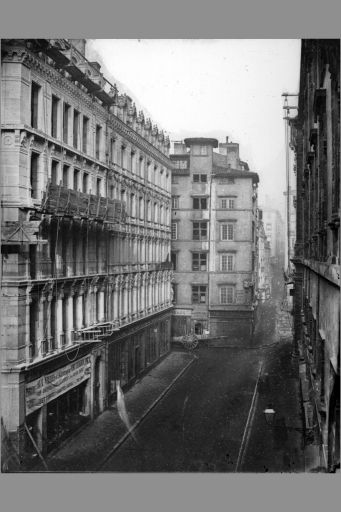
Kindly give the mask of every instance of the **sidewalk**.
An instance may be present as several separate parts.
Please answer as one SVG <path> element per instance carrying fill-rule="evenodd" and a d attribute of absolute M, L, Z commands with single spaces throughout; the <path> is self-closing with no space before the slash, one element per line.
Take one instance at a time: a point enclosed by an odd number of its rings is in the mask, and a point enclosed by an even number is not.
<path fill-rule="evenodd" d="M 103 413 L 64 444 L 58 451 L 45 458 L 49 472 L 87 472 L 100 471 L 100 467 L 107 456 L 129 436 L 127 429 L 120 418 L 115 404 Z M 138 424 L 162 397 L 195 359 L 192 354 L 185 352 L 172 352 L 125 393 L 125 402 L 131 425 Z M 45 471 L 42 465 L 36 467 L 33 471 Z"/>
<path fill-rule="evenodd" d="M 241 469 L 242 471 L 263 473 L 268 472 L 305 472 L 303 425 L 303 420 L 300 402 L 300 393 L 297 361 L 291 357 L 292 347 L 292 341 L 290 319 L 287 312 L 282 310 L 277 306 L 276 324 L 277 338 L 278 342 L 273 345 L 264 355 L 262 372 L 260 377 L 257 396 L 253 414 L 253 420 L 250 425 L 247 445 Z M 276 412 L 273 425 L 266 424 L 264 412 L 270 403 Z"/>

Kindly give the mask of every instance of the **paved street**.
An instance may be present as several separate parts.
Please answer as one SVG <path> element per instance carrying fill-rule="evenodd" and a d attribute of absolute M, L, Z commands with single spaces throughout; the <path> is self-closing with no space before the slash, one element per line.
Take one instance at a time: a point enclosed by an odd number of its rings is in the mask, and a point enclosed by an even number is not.
<path fill-rule="evenodd" d="M 291 371 L 291 338 L 288 334 L 288 314 L 279 310 L 280 301 L 261 306 L 261 317 L 253 342 L 253 349 L 201 348 L 196 353 L 198 359 L 143 422 L 137 430 L 135 440 L 131 437 L 112 454 L 101 467 L 101 471 L 174 472 L 193 472 L 197 471 L 212 472 L 278 472 L 303 471 L 302 433 L 294 427 L 301 427 L 298 397 L 298 384 Z M 275 427 L 270 427 L 266 424 L 263 412 L 269 401 L 273 401 L 280 414 Z M 262 368 L 258 386 L 256 386 L 260 368 Z"/>
<path fill-rule="evenodd" d="M 136 441 L 130 438 L 115 452 L 101 469 L 105 471 L 218 471 L 225 472 L 234 470 L 236 464 L 243 435 L 243 431 L 248 415 L 253 394 L 259 366 L 259 355 L 254 351 L 250 352 L 227 349 L 200 349 L 197 360 L 174 386 L 170 392 L 148 416 L 138 429 Z"/>

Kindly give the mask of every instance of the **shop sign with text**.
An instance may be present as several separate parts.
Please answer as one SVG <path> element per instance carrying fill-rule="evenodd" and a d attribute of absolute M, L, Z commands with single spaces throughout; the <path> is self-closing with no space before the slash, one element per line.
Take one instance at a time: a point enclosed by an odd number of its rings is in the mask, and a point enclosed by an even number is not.
<path fill-rule="evenodd" d="M 59 369 L 53 372 L 43 376 L 27 384 L 25 389 L 26 401 L 26 415 L 40 408 L 45 404 L 53 400 L 64 393 L 75 387 L 85 380 L 89 378 L 91 373 L 91 359 L 90 355 L 76 361 L 65 367 Z"/>

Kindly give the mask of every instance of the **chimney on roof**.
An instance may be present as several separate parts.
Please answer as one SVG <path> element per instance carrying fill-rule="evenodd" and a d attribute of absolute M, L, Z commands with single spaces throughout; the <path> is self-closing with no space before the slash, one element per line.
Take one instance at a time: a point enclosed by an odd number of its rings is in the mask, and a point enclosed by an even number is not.
<path fill-rule="evenodd" d="M 230 142 L 229 141 L 229 136 L 226 136 L 226 143 Z"/>

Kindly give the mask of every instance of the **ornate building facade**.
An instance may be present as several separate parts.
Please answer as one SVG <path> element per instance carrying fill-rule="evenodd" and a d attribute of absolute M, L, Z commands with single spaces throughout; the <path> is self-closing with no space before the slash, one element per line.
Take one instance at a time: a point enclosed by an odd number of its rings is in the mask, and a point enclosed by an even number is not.
<path fill-rule="evenodd" d="M 233 142 L 219 143 L 219 153 L 213 150 L 218 147 L 218 140 L 207 138 L 190 138 L 174 144 L 174 152 L 171 156 L 174 165 L 172 183 L 172 260 L 174 267 L 173 299 L 175 304 L 172 327 L 172 339 L 177 342 L 184 335 L 192 332 L 200 338 L 219 338 L 219 342 L 227 344 L 248 343 L 252 335 L 255 321 L 257 254 L 257 186 L 259 179 L 257 173 L 249 171 L 248 165 L 239 159 L 239 145 Z"/>
<path fill-rule="evenodd" d="M 101 74 L 99 62 L 88 62 L 85 56 L 86 40 L 2 40 L 2 158 L 1 162 L 2 230 L 2 421 L 8 437 L 24 464 L 39 450 L 42 454 L 55 447 L 84 421 L 93 418 L 106 408 L 115 395 L 115 382 L 128 383 L 169 351 L 171 302 L 170 227 L 171 205 L 171 162 L 169 158 L 169 139 L 139 111 L 127 95 L 121 93 Z"/>
<path fill-rule="evenodd" d="M 307 427 L 313 434 L 310 444 L 307 448 L 307 466 L 333 471 L 340 467 L 340 235 L 340 40 L 302 40 L 298 116 L 291 121 L 291 142 L 296 152 L 297 176 L 297 226 L 294 262 L 295 267 L 294 282 L 294 302 L 295 350 L 300 356 L 300 375 L 304 413 Z"/>

